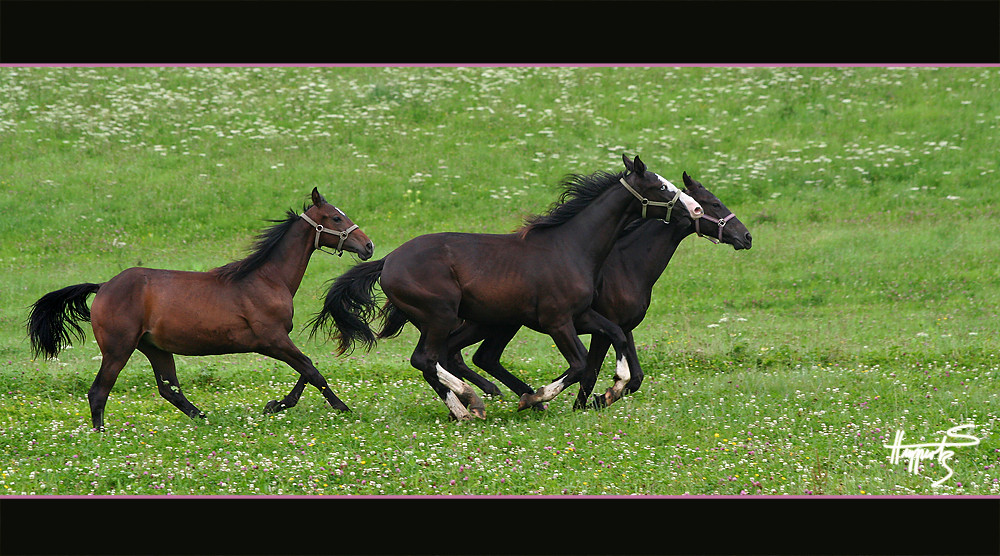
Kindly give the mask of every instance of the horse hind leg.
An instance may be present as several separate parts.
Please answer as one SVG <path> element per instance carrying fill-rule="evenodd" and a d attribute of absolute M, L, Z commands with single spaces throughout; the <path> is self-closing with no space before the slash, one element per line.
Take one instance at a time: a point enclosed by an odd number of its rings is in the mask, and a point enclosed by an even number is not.
<path fill-rule="evenodd" d="M 137 349 L 145 355 L 150 362 L 155 374 L 159 395 L 190 417 L 199 417 L 204 418 L 205 414 L 188 400 L 181 390 L 179 381 L 176 375 L 176 368 L 173 354 L 162 350 L 145 341 L 141 341 Z"/>
<path fill-rule="evenodd" d="M 411 356 L 411 365 L 421 371 L 425 380 L 444 402 L 449 409 L 451 416 L 457 420 L 470 420 L 474 418 L 485 418 L 485 406 L 482 400 L 471 387 L 442 366 L 440 357 L 435 357 L 434 353 L 443 354 L 447 353 L 446 344 L 447 334 L 441 334 L 437 344 L 430 341 L 437 336 L 428 335 L 422 331 L 420 340 L 415 350 Z M 432 349 L 431 345 L 437 346 L 442 349 Z"/>
<path fill-rule="evenodd" d="M 94 335 L 102 354 L 100 368 L 88 392 L 88 400 L 91 411 L 93 429 L 104 430 L 104 411 L 110 392 L 122 370 L 135 350 L 139 340 L 139 333 L 134 327 L 128 324 L 103 318 L 101 312 L 94 311 L 96 317 L 92 319 Z"/>

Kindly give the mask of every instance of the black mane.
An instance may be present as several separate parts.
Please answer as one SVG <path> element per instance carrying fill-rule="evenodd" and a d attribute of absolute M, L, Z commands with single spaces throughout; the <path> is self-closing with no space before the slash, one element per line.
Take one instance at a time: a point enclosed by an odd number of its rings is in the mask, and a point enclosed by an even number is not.
<path fill-rule="evenodd" d="M 618 183 L 625 173 L 621 172 L 615 174 L 601 171 L 588 175 L 572 174 L 563 179 L 561 185 L 565 188 L 558 201 L 553 204 L 547 213 L 526 218 L 524 226 L 519 233 L 523 236 L 533 230 L 558 226 L 566 222 L 581 211 L 595 199 L 602 194 L 611 186 Z"/>
<path fill-rule="evenodd" d="M 235 261 L 212 270 L 223 282 L 234 282 L 242 280 L 265 264 L 273 256 L 273 251 L 290 229 L 300 218 L 299 214 L 289 209 L 284 220 L 266 220 L 275 224 L 267 228 L 257 235 L 250 254 L 242 260 Z M 303 208 L 304 213 L 309 205 Z"/>

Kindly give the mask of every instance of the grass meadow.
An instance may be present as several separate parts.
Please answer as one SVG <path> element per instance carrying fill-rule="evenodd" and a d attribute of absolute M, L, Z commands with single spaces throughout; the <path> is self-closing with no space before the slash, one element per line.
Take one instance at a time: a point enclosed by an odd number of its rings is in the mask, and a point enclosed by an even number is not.
<path fill-rule="evenodd" d="M 16 495 L 1000 495 L 1000 356 L 997 159 L 1000 151 L 1000 71 L 996 68 L 671 67 L 276 68 L 5 68 L 0 76 L 0 493 Z M 91 333 L 52 360 L 32 359 L 24 327 L 29 305 L 49 291 L 80 282 L 101 282 L 132 266 L 204 271 L 243 257 L 265 221 L 301 207 L 314 185 L 374 240 L 378 258 L 413 236 L 438 231 L 507 232 L 557 199 L 564 174 L 620 170 L 622 153 L 635 155 L 676 184 L 685 170 L 719 196 L 755 236 L 752 250 L 739 252 L 692 236 L 683 243 L 654 291 L 653 306 L 635 336 L 646 375 L 642 389 L 603 411 L 572 411 L 575 386 L 541 410 L 518 412 L 516 396 L 487 400 L 487 419 L 457 423 L 407 360 L 417 338 L 412 328 L 371 350 L 337 358 L 334 342 L 309 338 L 304 325 L 320 305 L 325 285 L 355 262 L 315 253 L 296 298 L 295 340 L 353 411 L 336 414 L 311 387 L 296 408 L 264 416 L 263 405 L 289 391 L 298 376 L 282 363 L 252 354 L 176 359 L 184 391 L 209 417 L 192 421 L 158 396 L 149 363 L 134 355 L 110 395 L 104 433 L 92 431 L 86 396 L 101 356 Z M 522 329 L 504 355 L 504 363 L 535 388 L 549 382 L 566 368 L 549 338 Z M 923 461 L 913 473 L 885 447 L 903 430 L 906 443 L 940 443 L 945 430 L 961 425 L 980 443 Z M 609 360 L 595 391 L 610 384 Z"/>

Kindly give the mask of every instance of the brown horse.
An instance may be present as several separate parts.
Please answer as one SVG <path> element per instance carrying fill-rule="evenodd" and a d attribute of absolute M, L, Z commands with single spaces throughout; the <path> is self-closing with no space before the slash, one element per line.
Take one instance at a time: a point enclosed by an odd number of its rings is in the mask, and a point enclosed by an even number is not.
<path fill-rule="evenodd" d="M 133 352 L 138 349 L 151 361 L 160 395 L 190 417 L 205 415 L 182 394 L 177 377 L 173 355 L 203 355 L 255 352 L 283 361 L 322 392 L 332 407 L 348 411 L 347 405 L 335 396 L 313 363 L 291 341 L 293 298 L 301 282 L 312 252 L 323 247 L 351 251 L 366 261 L 373 253 L 373 243 L 347 216 L 312 189 L 311 204 L 300 215 L 288 210 L 286 217 L 260 234 L 249 257 L 204 273 L 131 267 L 102 284 L 84 283 L 48 293 L 32 305 L 27 327 L 34 354 L 53 357 L 76 336 L 82 340 L 85 333 L 75 321 L 90 321 L 102 355 L 101 366 L 88 394 L 94 428 L 103 429 L 103 413 L 111 388 Z M 268 402 L 266 411 L 279 411 L 295 404 L 302 390 L 281 400 Z M 86 306 L 87 297 L 96 292 L 90 310 Z"/>
<path fill-rule="evenodd" d="M 377 339 L 369 324 L 378 308 L 372 292 L 377 281 L 388 300 L 420 331 L 420 338 L 410 360 L 447 405 L 454 418 L 485 417 L 484 404 L 471 388 L 447 370 L 449 335 L 466 320 L 496 327 L 526 326 L 550 336 L 570 366 L 553 384 L 521 397 L 522 408 L 553 399 L 564 388 L 580 380 L 586 368 L 587 351 L 578 337 L 578 333 L 600 333 L 610 338 L 623 364 L 627 341 L 621 328 L 590 308 L 595 294 L 595 279 L 616 238 L 628 223 L 643 216 L 666 218 L 671 210 L 702 212 L 700 206 L 659 175 L 649 171 L 638 156 L 633 161 L 623 155 L 626 171 L 615 174 L 600 172 L 590 176 L 572 176 L 559 203 L 546 214 L 531 219 L 517 234 L 442 233 L 423 235 L 406 242 L 381 260 L 358 264 L 332 283 L 320 313 L 312 321 L 313 332 L 328 326 L 332 319 L 341 354 L 351 349 L 358 341 L 370 348 Z M 390 337 L 399 331 L 385 327 L 378 337 Z M 679 208 L 672 205 L 679 199 L 684 201 Z"/>
<path fill-rule="evenodd" d="M 752 248 L 752 237 L 746 227 L 715 195 L 685 172 L 683 176 L 684 191 L 703 207 L 705 213 L 698 219 L 692 219 L 685 213 L 675 213 L 667 225 L 657 221 L 636 221 L 627 228 L 605 261 L 598 282 L 597 293 L 592 306 L 596 311 L 621 327 L 627 337 L 629 366 L 617 366 L 614 384 L 602 395 L 595 395 L 593 401 L 588 401 L 604 359 L 611 345 L 609 339 L 600 335 L 593 335 L 588 353 L 587 367 L 574 408 L 604 407 L 639 389 L 643 377 L 634 342 L 633 331 L 644 319 L 651 301 L 653 288 L 665 269 L 682 240 L 694 233 L 716 243 L 727 243 L 737 250 Z M 533 393 L 533 389 L 504 368 L 500 362 L 500 356 L 519 328 L 485 327 L 476 332 L 462 329 L 478 326 L 467 321 L 448 344 L 452 357 L 447 368 L 454 374 L 475 384 L 488 394 L 500 395 L 499 388 L 468 368 L 459 350 L 467 346 L 455 344 L 457 339 L 474 340 L 485 335 L 485 339 L 473 356 L 474 363 L 520 395 Z M 394 307 L 388 306 L 383 310 L 388 313 L 387 321 L 403 318 Z"/>

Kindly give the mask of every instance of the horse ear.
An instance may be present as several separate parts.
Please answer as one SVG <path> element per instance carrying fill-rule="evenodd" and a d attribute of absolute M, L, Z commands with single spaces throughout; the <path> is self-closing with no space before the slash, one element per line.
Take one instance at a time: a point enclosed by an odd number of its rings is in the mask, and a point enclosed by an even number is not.
<path fill-rule="evenodd" d="M 634 160 L 634 171 L 638 174 L 644 174 L 646 171 L 646 165 L 640 160 L 638 154 Z"/>
<path fill-rule="evenodd" d="M 326 203 L 326 201 L 323 196 L 319 193 L 318 188 L 314 187 L 311 195 L 313 204 L 315 206 L 319 206 Z"/>
<path fill-rule="evenodd" d="M 633 163 L 628 157 L 625 153 L 623 153 L 622 158 L 627 171 L 632 172 L 634 168 Z"/>
<path fill-rule="evenodd" d="M 644 163 L 639 159 L 638 154 L 635 158 L 634 161 L 629 159 L 627 155 L 623 154 L 623 161 L 627 170 L 634 173 L 641 174 L 646 173 L 646 167 Z"/>
<path fill-rule="evenodd" d="M 685 187 L 689 189 L 693 187 L 693 181 L 690 177 L 686 172 L 683 172 L 683 182 L 685 185 Z"/>

